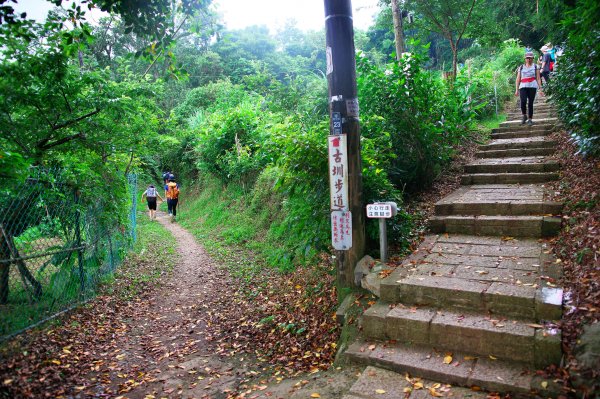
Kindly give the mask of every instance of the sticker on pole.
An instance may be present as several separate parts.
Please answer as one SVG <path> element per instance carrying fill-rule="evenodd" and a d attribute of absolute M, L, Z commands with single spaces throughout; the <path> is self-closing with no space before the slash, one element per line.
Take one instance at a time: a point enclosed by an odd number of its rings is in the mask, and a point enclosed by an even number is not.
<path fill-rule="evenodd" d="M 349 117 L 353 117 L 358 118 L 359 116 L 359 105 L 358 100 L 357 98 L 353 98 L 351 99 L 347 99 L 346 102 L 347 116 Z"/>
<path fill-rule="evenodd" d="M 327 47 L 326 50 L 326 75 L 331 75 L 329 74 L 333 73 L 334 66 L 333 65 L 333 60 L 332 49 L 331 47 Z"/>
<path fill-rule="evenodd" d="M 397 204 L 394 202 L 384 202 L 380 203 L 368 204 L 366 208 L 368 218 L 391 218 L 397 214 Z"/>
<path fill-rule="evenodd" d="M 332 124 L 332 131 L 333 135 L 341 135 L 342 133 L 342 120 L 341 113 L 339 112 L 332 112 L 331 120 Z"/>
<path fill-rule="evenodd" d="M 347 143 L 347 134 L 333 135 L 328 136 L 329 168 L 330 192 L 330 210 L 347 210 L 349 206 L 348 195 L 348 178 Z"/>
<path fill-rule="evenodd" d="M 350 211 L 331 211 L 332 244 L 333 248 L 337 250 L 349 250 L 352 246 L 352 216 Z"/>

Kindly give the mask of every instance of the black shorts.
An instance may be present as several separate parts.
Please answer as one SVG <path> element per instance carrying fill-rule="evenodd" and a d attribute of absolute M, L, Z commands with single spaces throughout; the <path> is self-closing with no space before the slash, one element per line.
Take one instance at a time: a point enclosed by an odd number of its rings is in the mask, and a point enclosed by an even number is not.
<path fill-rule="evenodd" d="M 156 210 L 157 208 L 157 201 L 156 197 L 147 197 L 148 209 L 151 210 Z"/>

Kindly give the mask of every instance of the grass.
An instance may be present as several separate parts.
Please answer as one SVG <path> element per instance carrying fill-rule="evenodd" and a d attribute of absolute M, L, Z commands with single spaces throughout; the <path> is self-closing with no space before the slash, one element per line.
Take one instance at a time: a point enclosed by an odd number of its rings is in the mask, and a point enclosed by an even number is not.
<path fill-rule="evenodd" d="M 505 122 L 507 118 L 506 114 L 499 113 L 498 116 L 494 115 L 491 116 L 478 122 L 480 126 L 481 126 L 487 130 L 490 130 L 494 128 L 498 128 L 500 124 L 500 123 Z"/>
<path fill-rule="evenodd" d="M 281 208 L 276 195 L 262 192 L 260 201 L 256 201 L 257 192 L 249 193 L 233 185 L 225 187 L 216 179 L 207 177 L 203 181 L 202 189 L 193 194 L 193 198 L 184 204 L 178 214 L 178 222 L 195 236 L 212 256 L 225 264 L 233 275 L 249 282 L 263 267 L 271 267 L 282 271 L 294 269 L 289 261 L 290 255 L 285 249 L 283 243 L 270 230 L 274 225 L 273 218 L 278 216 L 269 210 Z"/>
<path fill-rule="evenodd" d="M 123 264 L 114 275 L 114 283 L 106 286 L 109 292 L 117 292 L 122 298 L 131 298 L 150 288 L 160 284 L 162 277 L 170 274 L 179 258 L 174 239 L 170 232 L 158 222 L 149 220 L 146 214 L 138 213 L 137 226 L 137 235 L 138 239 L 129 255 Z"/>

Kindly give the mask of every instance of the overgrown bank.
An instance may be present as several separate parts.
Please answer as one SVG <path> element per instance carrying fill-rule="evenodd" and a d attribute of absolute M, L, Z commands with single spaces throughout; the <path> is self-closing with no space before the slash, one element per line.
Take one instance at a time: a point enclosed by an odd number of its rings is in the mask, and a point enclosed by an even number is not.
<path fill-rule="evenodd" d="M 553 249 L 564 270 L 563 286 L 565 290 L 565 310 L 562 322 L 563 348 L 565 355 L 565 369 L 570 376 L 572 384 L 587 397 L 596 397 L 600 391 L 600 365 L 598 358 L 599 351 L 597 344 L 600 339 L 597 327 L 600 317 L 600 169 L 596 159 L 582 157 L 578 152 L 577 143 L 572 140 L 564 130 L 553 135 L 560 149 L 555 156 L 561 163 L 561 179 L 552 185 L 552 195 L 558 200 L 564 202 L 563 217 L 563 228 L 558 236 L 553 241 Z"/>

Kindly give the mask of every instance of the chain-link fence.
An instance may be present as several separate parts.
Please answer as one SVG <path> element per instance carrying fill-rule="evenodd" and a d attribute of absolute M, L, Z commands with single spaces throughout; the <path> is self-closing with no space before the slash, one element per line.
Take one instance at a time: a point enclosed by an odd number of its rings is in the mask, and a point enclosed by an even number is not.
<path fill-rule="evenodd" d="M 128 190 L 131 209 L 128 222 L 120 222 L 118 215 L 107 215 L 99 205 L 80 197 L 79 192 L 61 181 L 60 172 L 36 171 L 25 182 L 2 193 L 0 200 L 0 340 L 51 317 L 93 296 L 100 282 L 108 278 L 124 258 L 135 239 L 136 216 L 137 180 L 135 175 L 128 176 Z"/>

